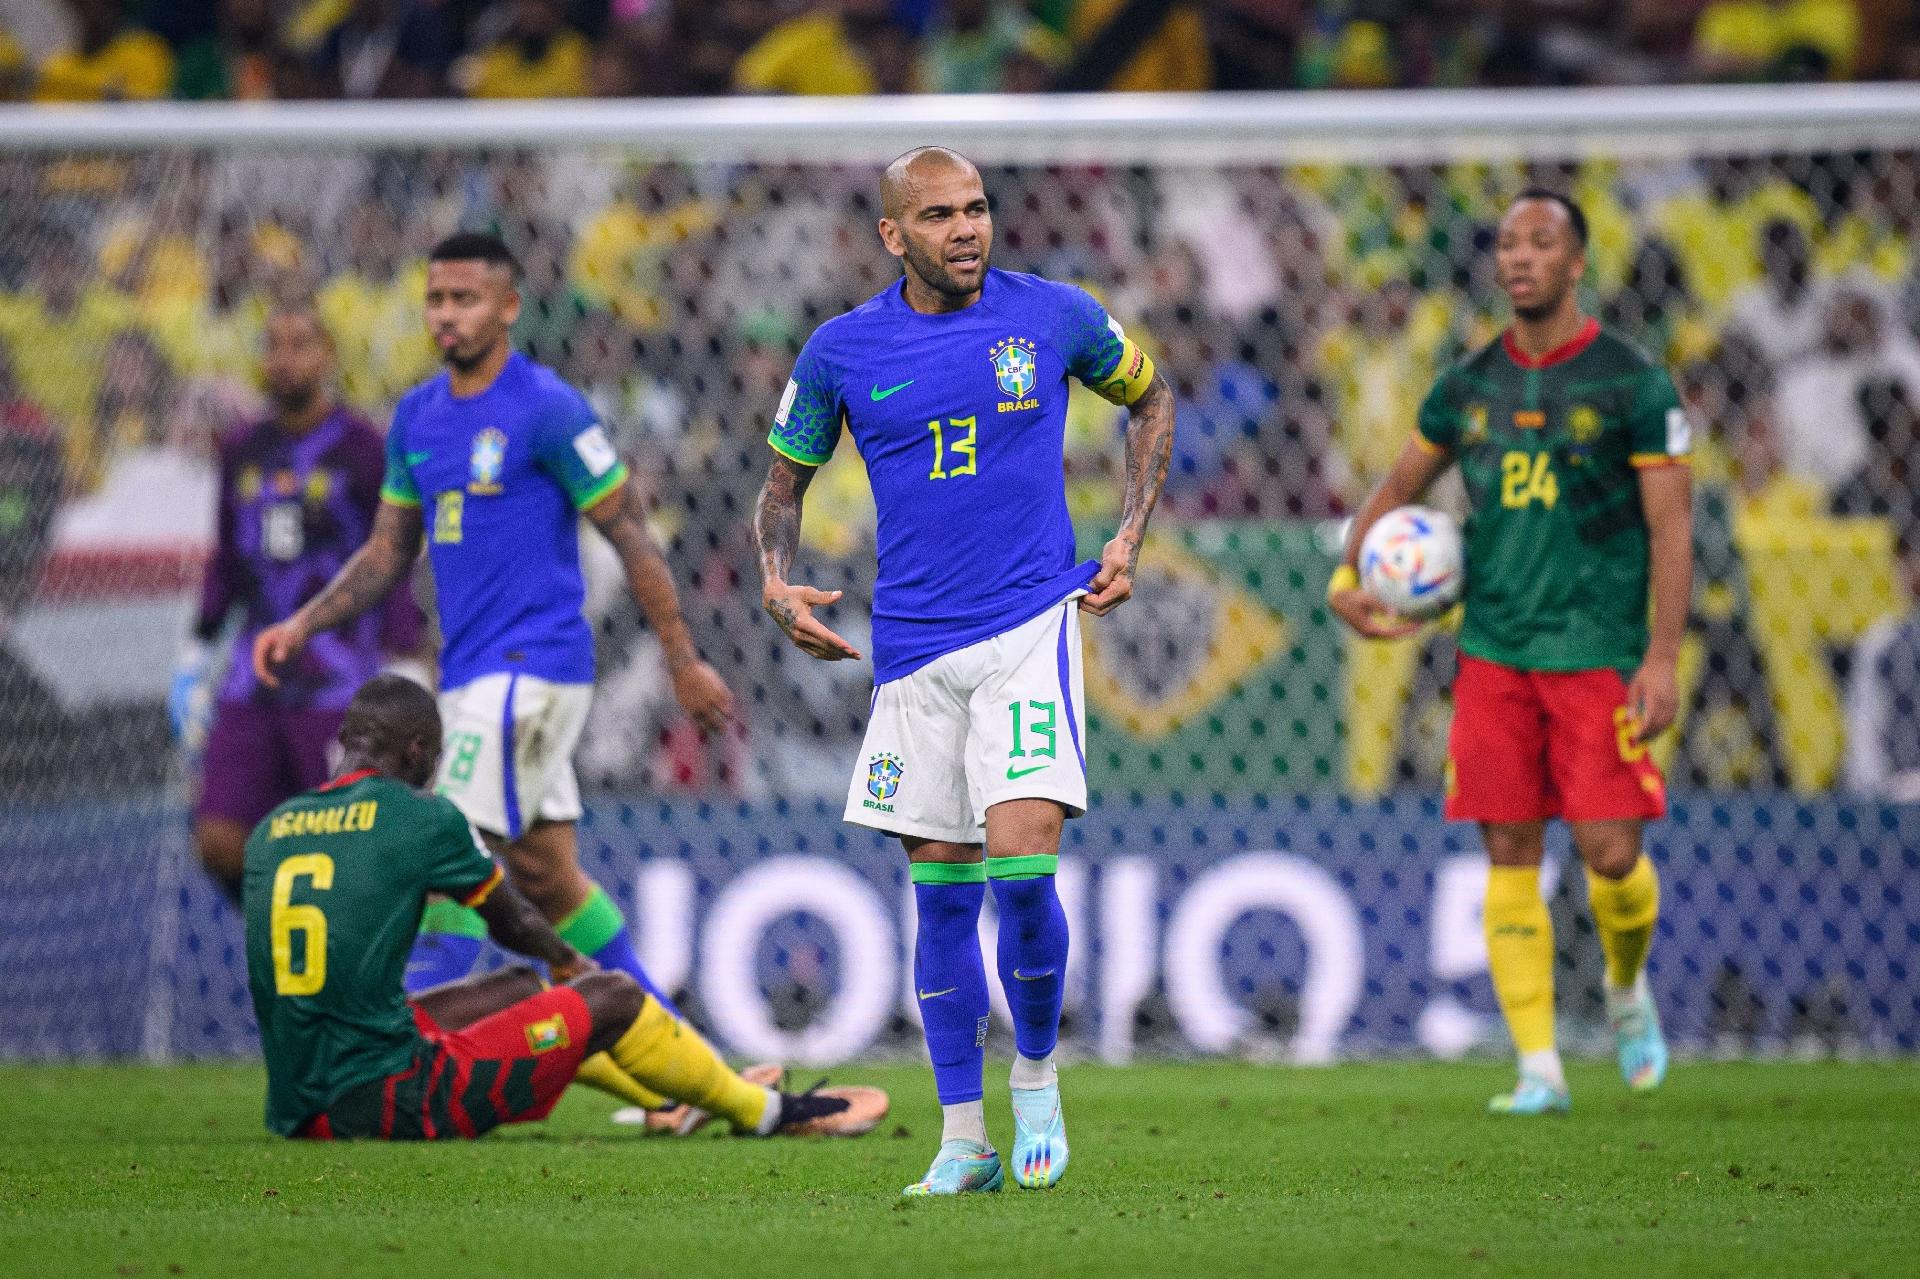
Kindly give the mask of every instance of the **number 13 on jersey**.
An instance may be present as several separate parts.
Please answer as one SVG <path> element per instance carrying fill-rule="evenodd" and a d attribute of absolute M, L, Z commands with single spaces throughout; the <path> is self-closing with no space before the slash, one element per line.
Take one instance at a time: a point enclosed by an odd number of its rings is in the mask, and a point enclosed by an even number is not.
<path fill-rule="evenodd" d="M 973 415 L 962 418 L 949 418 L 943 423 L 938 419 L 928 422 L 928 428 L 933 435 L 934 459 L 929 478 L 937 480 L 977 474 L 976 444 L 977 434 L 977 420 Z M 965 460 L 948 467 L 948 453 Z"/>

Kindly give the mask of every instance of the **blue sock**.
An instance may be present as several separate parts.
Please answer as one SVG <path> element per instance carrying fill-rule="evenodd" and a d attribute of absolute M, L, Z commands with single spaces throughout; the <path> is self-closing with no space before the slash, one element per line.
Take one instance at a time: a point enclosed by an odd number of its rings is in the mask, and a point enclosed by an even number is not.
<path fill-rule="evenodd" d="M 984 964 L 978 937 L 979 913 L 985 896 L 984 867 L 979 864 L 915 863 L 911 867 L 918 923 L 914 962 L 916 993 L 941 1105 L 978 1101 L 983 1097 L 984 1046 L 990 1009 Z"/>
<path fill-rule="evenodd" d="M 1066 918 L 1056 890 L 1057 855 L 989 858 L 987 868 L 999 916 L 997 968 L 1013 1019 L 1017 1051 L 1022 1057 L 1036 1061 L 1046 1059 L 1056 1048 L 1063 998 L 1069 939 Z"/>
<path fill-rule="evenodd" d="M 405 989 L 409 995 L 468 977 L 484 946 L 486 928 L 477 913 L 452 901 L 437 899 L 429 902 L 408 960 L 404 978 Z"/>
<path fill-rule="evenodd" d="M 623 925 L 610 939 L 590 956 L 604 969 L 622 971 L 631 975 L 660 1006 L 676 1019 L 684 1021 L 684 1017 L 668 996 L 659 989 L 642 967 L 633 946 L 629 930 Z"/>

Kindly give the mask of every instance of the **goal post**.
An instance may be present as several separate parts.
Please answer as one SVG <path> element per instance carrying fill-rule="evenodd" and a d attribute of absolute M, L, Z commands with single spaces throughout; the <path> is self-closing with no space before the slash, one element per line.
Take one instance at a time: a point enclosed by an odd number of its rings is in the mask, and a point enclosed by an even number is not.
<path fill-rule="evenodd" d="M 1438 820 L 1454 648 L 1447 624 L 1392 646 L 1351 641 L 1321 603 L 1341 524 L 1400 448 L 1431 379 L 1504 322 L 1487 250 L 1501 209 L 1524 186 L 1546 183 L 1582 202 L 1593 228 L 1584 304 L 1671 368 L 1695 430 L 1696 588 L 1681 665 L 1682 720 L 1658 747 L 1675 810 L 1649 837 L 1669 886 L 1653 976 L 1674 1039 L 1692 1049 L 1911 1052 L 1920 1036 L 1920 809 L 1915 606 L 1920 403 L 1920 86 L 1856 85 L 1466 92 L 0 108 L 0 805 L 0 1057 L 225 1055 L 253 1051 L 237 922 L 192 860 L 196 761 L 171 741 L 165 699 L 214 528 L 213 439 L 261 410 L 257 357 L 268 310 L 311 299 L 339 346 L 339 394 L 382 424 L 399 394 L 437 369 L 419 317 L 421 258 L 436 237 L 466 226 L 498 231 L 526 267 L 518 344 L 583 389 L 643 482 L 699 642 L 746 708 L 742 734 L 704 741 L 678 717 L 656 650 L 601 546 L 585 541 L 601 680 L 578 764 L 590 811 L 582 853 L 634 920 L 644 960 L 731 1049 L 811 1061 L 914 1049 L 914 1004 L 900 964 L 913 936 L 897 848 L 838 822 L 871 692 L 869 668 L 806 662 L 759 611 L 746 518 L 767 464 L 766 427 L 807 334 L 898 276 L 874 233 L 880 166 L 912 145 L 944 143 L 980 162 L 994 206 L 996 265 L 1082 284 L 1156 356 L 1180 403 L 1175 462 L 1131 604 L 1086 628 L 1091 813 L 1071 826 L 1060 879 L 1077 948 L 1067 996 L 1074 1041 L 1106 1057 L 1220 1051 L 1301 1061 L 1503 1045 L 1485 973 L 1477 839 Z M 811 489 L 800 572 L 848 594 L 835 624 L 864 650 L 875 530 L 858 458 L 845 448 Z M 1069 402 L 1065 471 L 1080 537 L 1097 550 L 1118 512 L 1121 415 L 1089 393 Z M 1550 875 L 1565 1023 L 1597 1036 L 1600 969 L 1577 873 Z"/>

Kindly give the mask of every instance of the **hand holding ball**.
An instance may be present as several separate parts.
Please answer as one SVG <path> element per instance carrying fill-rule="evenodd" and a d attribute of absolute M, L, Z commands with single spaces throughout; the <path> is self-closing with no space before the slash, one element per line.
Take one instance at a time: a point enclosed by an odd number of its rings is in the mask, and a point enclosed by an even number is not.
<path fill-rule="evenodd" d="M 1370 528 L 1362 544 L 1358 564 L 1361 585 L 1382 605 L 1402 618 L 1422 620 L 1438 616 L 1459 600 L 1464 580 L 1462 540 L 1457 522 L 1444 512 L 1421 506 L 1405 506 L 1389 512 Z"/>

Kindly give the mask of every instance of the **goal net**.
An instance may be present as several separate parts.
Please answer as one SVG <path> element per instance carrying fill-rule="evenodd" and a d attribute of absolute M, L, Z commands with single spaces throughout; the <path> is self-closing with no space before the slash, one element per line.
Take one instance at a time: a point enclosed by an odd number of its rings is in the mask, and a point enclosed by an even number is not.
<path fill-rule="evenodd" d="M 1671 368 L 1694 426 L 1696 588 L 1680 667 L 1682 718 L 1656 749 L 1674 800 L 1648 841 L 1666 883 L 1651 975 L 1672 1037 L 1691 1051 L 1910 1052 L 1920 1034 L 1920 466 L 1920 91 L 1843 89 L 659 104 L 5 111 L 0 145 L 0 665 L 0 1057 L 239 1055 L 254 1048 L 238 925 L 191 849 L 198 760 L 170 734 L 166 698 L 215 527 L 214 439 L 259 412 L 262 321 L 274 304 L 311 297 L 338 344 L 338 393 L 382 426 L 396 397 L 437 367 L 421 318 L 425 249 L 455 228 L 497 230 L 526 265 L 518 344 L 586 392 L 646 490 L 700 646 L 736 690 L 743 730 L 706 741 L 678 714 L 654 644 L 598 539 L 584 541 L 601 676 L 578 767 L 588 798 L 582 857 L 631 915 L 650 969 L 730 1050 L 814 1061 L 919 1049 L 907 971 L 912 911 L 899 849 L 838 819 L 868 707 L 870 668 L 806 660 L 761 613 L 747 517 L 769 459 L 764 437 L 796 351 L 812 329 L 896 278 L 874 232 L 879 167 L 907 146 L 939 140 L 978 160 L 994 203 L 995 264 L 1085 285 L 1154 356 L 1179 396 L 1175 460 L 1131 604 L 1085 628 L 1092 813 L 1070 826 L 1060 876 L 1075 940 L 1066 1033 L 1084 1054 L 1229 1052 L 1315 1062 L 1354 1054 L 1505 1050 L 1478 924 L 1484 863 L 1474 831 L 1439 820 L 1454 629 L 1386 645 L 1352 641 L 1321 603 L 1342 523 L 1403 444 L 1431 379 L 1502 325 L 1488 247 L 1502 205 L 1529 184 L 1572 195 L 1592 224 L 1584 303 Z M 831 623 L 865 650 L 874 518 L 857 455 L 843 448 L 810 490 L 799 578 L 847 593 Z M 1599 959 L 1576 861 L 1550 842 L 1560 1015 L 1575 1046 L 1600 1042 Z M 1118 513 L 1123 415 L 1076 391 L 1063 465 L 1082 540 L 1097 549 Z"/>

